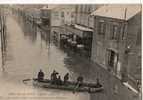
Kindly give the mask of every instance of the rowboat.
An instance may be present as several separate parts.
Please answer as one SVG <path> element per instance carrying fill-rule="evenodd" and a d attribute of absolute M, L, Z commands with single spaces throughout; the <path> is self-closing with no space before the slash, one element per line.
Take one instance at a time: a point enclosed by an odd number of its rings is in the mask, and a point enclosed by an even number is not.
<path fill-rule="evenodd" d="M 33 81 L 33 85 L 36 86 L 44 88 L 57 89 L 65 90 L 69 91 L 84 92 L 94 93 L 103 91 L 103 87 L 101 84 L 100 86 L 96 84 L 92 83 L 82 83 L 82 86 L 80 87 L 76 87 L 77 85 L 77 83 L 72 81 L 68 81 L 66 84 L 58 85 L 52 84 L 52 81 L 48 79 L 41 80 L 39 81 L 38 79 L 34 78 Z"/>

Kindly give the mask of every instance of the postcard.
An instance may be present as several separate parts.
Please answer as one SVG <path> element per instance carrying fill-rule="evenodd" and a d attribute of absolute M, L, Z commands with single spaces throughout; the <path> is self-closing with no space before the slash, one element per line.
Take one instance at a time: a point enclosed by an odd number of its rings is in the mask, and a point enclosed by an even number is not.
<path fill-rule="evenodd" d="M 15 4 L 0 4 L 0 60 L 1 64 L 0 71 L 0 100 L 141 100 L 142 94 L 141 87 L 142 89 L 142 73 L 141 60 L 142 22 L 142 4 L 111 4 L 107 3 L 97 4 L 78 4 L 49 4 L 45 3 L 41 4 Z"/>

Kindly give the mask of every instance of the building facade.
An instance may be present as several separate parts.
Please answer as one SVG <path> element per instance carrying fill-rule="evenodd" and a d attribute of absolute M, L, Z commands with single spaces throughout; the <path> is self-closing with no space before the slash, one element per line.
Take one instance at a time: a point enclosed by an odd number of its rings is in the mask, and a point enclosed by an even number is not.
<path fill-rule="evenodd" d="M 74 19 L 75 15 L 75 10 L 74 5 L 61 5 L 59 6 L 55 6 L 52 10 L 52 20 L 51 18 L 52 22 L 52 26 L 64 26 L 65 24 L 69 24 L 69 25 L 74 23 L 75 17 Z"/>
<path fill-rule="evenodd" d="M 41 8 L 40 11 L 40 16 L 42 23 L 42 25 L 51 27 L 51 9 L 46 6 L 45 6 Z"/>
<path fill-rule="evenodd" d="M 126 5 L 128 6 L 122 5 L 117 6 L 119 5 L 112 6 L 114 5 L 107 5 L 109 6 L 104 6 L 100 8 L 96 11 L 91 14 L 94 15 L 94 30 L 92 48 L 92 58 L 91 56 L 92 61 L 97 62 L 98 64 L 112 72 L 118 77 L 124 81 L 128 81 L 132 83 L 131 84 L 136 83 L 132 81 L 135 81 L 142 78 L 141 77 L 141 71 L 139 71 L 141 68 L 141 19 L 141 6 L 139 5 Z M 131 78 L 132 82 L 128 80 L 130 80 Z"/>
<path fill-rule="evenodd" d="M 102 5 L 76 5 L 76 17 L 75 21 L 76 19 L 76 24 L 78 24 L 82 26 L 84 26 L 90 28 L 94 28 L 94 25 L 93 20 L 94 20 L 93 16 L 90 16 L 90 14 L 101 6 Z"/>
<path fill-rule="evenodd" d="M 78 54 L 83 55 L 89 58 L 90 58 L 91 54 L 92 39 L 93 29 L 94 25 L 93 18 L 94 17 L 90 16 L 91 12 L 97 9 L 100 6 L 92 5 L 75 5 L 75 23 L 71 25 L 67 25 L 65 26 L 66 30 L 66 34 L 67 33 L 71 35 L 70 41 L 71 39 L 71 43 L 67 43 L 72 45 L 72 42 L 76 43 L 74 44 L 75 46 L 71 48 L 75 48 Z"/>
<path fill-rule="evenodd" d="M 56 7 L 52 9 L 51 22 L 52 29 L 51 34 L 52 32 L 52 37 L 53 37 L 56 44 L 59 43 L 60 43 L 60 36 L 63 35 L 67 35 L 68 33 L 66 32 L 65 25 L 70 25 L 74 23 L 75 21 L 75 9 L 74 5 L 59 5 L 61 6 L 56 6 Z"/>

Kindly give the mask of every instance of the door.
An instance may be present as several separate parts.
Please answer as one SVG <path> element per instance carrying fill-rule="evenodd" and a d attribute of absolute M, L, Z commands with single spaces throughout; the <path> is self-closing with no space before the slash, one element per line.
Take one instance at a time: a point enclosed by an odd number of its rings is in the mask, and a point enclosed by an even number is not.
<path fill-rule="evenodd" d="M 116 74 L 117 66 L 118 58 L 118 54 L 112 50 L 107 50 L 108 54 L 108 60 L 107 58 L 108 64 L 108 65 L 112 71 L 114 71 Z"/>

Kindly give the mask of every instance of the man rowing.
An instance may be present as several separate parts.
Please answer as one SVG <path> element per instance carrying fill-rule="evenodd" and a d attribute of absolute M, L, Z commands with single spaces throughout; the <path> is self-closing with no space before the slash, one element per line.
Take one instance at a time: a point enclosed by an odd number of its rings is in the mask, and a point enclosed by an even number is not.
<path fill-rule="evenodd" d="M 97 89 L 98 87 L 102 87 L 102 86 L 98 78 L 96 80 L 96 85 Z"/>
<path fill-rule="evenodd" d="M 82 86 L 84 78 L 82 77 L 84 76 L 79 75 L 81 76 L 77 77 L 77 82 L 73 92 L 74 94 L 75 92 L 78 88 Z"/>
<path fill-rule="evenodd" d="M 80 87 L 82 86 L 83 81 L 83 77 L 80 75 L 77 79 L 77 86 Z"/>

